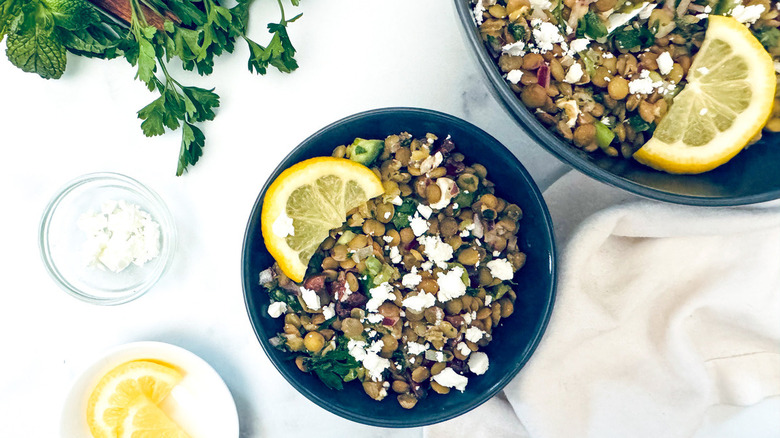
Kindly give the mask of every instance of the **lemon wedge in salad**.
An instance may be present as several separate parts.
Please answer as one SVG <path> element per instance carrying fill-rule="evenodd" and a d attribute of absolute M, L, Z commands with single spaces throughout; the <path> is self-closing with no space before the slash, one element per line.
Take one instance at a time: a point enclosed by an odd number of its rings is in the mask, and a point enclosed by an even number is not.
<path fill-rule="evenodd" d="M 650 140 L 633 155 L 636 160 L 653 168 L 671 173 L 683 173 L 694 174 L 711 170 L 727 162 L 746 146 L 760 131 L 771 115 L 776 85 L 776 78 L 772 58 L 746 26 L 731 17 L 711 15 L 703 43 L 689 70 L 685 87 L 674 99 L 669 111 L 659 124 Z"/>
<path fill-rule="evenodd" d="M 348 159 L 329 157 L 317 157 L 298 163 L 281 173 L 269 187 L 264 197 L 261 215 L 261 228 L 266 247 L 284 273 L 296 283 L 303 280 L 310 259 L 319 246 L 328 236 L 330 230 L 342 226 L 349 211 L 384 192 L 381 180 L 370 168 Z"/>

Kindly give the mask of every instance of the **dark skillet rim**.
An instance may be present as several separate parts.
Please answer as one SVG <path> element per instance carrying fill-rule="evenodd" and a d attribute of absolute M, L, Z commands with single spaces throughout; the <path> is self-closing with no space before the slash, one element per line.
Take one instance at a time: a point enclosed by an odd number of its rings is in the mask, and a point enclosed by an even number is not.
<path fill-rule="evenodd" d="M 531 136 L 534 141 L 563 162 L 594 179 L 644 197 L 665 202 L 697 206 L 720 207 L 746 205 L 769 201 L 780 198 L 780 189 L 766 191 L 762 193 L 742 196 L 705 197 L 676 194 L 646 186 L 614 174 L 579 156 L 574 147 L 563 141 L 555 134 L 545 129 L 541 123 L 522 103 L 508 86 L 501 75 L 495 62 L 488 53 L 480 37 L 470 9 L 467 4 L 468 0 L 454 0 L 462 30 L 468 40 L 471 51 L 477 58 L 482 69 L 491 85 L 491 90 L 499 99 L 510 116 Z"/>
<path fill-rule="evenodd" d="M 442 112 L 427 109 L 407 107 L 389 107 L 365 111 L 345 117 L 330 124 L 311 135 L 292 150 L 274 170 L 261 189 L 249 216 L 242 245 L 242 265 L 241 270 L 244 301 L 252 328 L 268 359 L 285 379 L 300 393 L 320 407 L 341 417 L 356 422 L 372 426 L 392 428 L 410 428 L 430 425 L 448 420 L 464 414 L 479 406 L 494 396 L 511 381 L 528 361 L 538 346 L 545 332 L 551 316 L 556 296 L 557 280 L 557 253 L 555 244 L 552 220 L 548 208 L 536 183 L 516 156 L 501 143 L 482 129 L 466 121 Z M 247 250 L 252 219 L 262 208 L 262 199 L 273 179 L 285 169 L 295 163 L 287 163 L 297 152 L 306 148 L 323 134 L 343 124 L 364 118 L 384 114 L 390 115 L 398 112 L 416 115 L 428 119 L 435 119 L 473 131 L 479 137 L 500 146 L 499 151 L 508 160 L 514 160 L 527 187 L 532 201 L 541 209 L 549 251 L 548 268 L 550 275 L 550 284 L 546 294 L 546 301 L 533 335 L 515 366 L 486 391 L 476 395 L 459 409 L 441 413 L 437 412 L 419 421 L 389 421 L 359 414 L 330 403 L 299 382 L 295 375 L 276 360 L 276 352 L 255 324 L 250 307 L 249 295 L 251 291 L 250 279 L 256 277 L 253 267 L 247 266 L 248 257 Z"/>

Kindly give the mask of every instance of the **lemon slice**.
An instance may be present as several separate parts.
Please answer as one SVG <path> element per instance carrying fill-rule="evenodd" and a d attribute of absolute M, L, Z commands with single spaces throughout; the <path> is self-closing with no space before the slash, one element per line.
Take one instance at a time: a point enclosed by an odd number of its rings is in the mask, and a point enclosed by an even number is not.
<path fill-rule="evenodd" d="M 138 360 L 124 363 L 115 368 L 102 377 L 92 392 L 88 401 L 87 410 L 87 422 L 94 438 L 115 438 L 116 428 L 127 414 L 128 406 L 141 396 L 156 404 L 163 400 L 175 385 L 183 378 L 182 374 L 172 367 L 150 361 Z"/>
<path fill-rule="evenodd" d="M 633 155 L 636 160 L 651 167 L 671 173 L 699 173 L 711 170 L 728 161 L 747 145 L 750 140 L 759 133 L 771 114 L 776 85 L 775 73 L 772 58 L 747 28 L 733 17 L 709 16 L 709 23 L 705 39 L 688 72 L 687 85 L 674 99 L 669 111 L 659 124 L 652 138 Z"/>
<path fill-rule="evenodd" d="M 119 423 L 116 429 L 116 438 L 189 438 L 189 435 L 177 424 L 172 420 L 155 404 L 145 396 L 140 396 L 131 402 L 127 407 L 126 414 Z"/>
<path fill-rule="evenodd" d="M 347 159 L 328 157 L 317 157 L 298 163 L 281 173 L 271 185 L 265 194 L 261 215 L 262 234 L 267 248 L 285 274 L 296 283 L 303 280 L 309 260 L 331 229 L 341 226 L 346 219 L 347 212 L 374 197 L 381 195 L 384 190 L 380 179 L 373 171 L 363 165 Z"/>

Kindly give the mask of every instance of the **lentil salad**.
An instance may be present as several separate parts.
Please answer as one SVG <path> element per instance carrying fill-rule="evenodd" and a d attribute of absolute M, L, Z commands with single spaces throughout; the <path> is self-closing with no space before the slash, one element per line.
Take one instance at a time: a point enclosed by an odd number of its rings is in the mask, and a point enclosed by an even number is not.
<path fill-rule="evenodd" d="M 260 283 L 267 288 L 271 297 L 270 316 L 284 318 L 283 330 L 271 342 L 279 348 L 291 352 L 300 371 L 315 373 L 328 387 L 339 389 L 350 380 L 360 381 L 366 393 L 375 400 L 383 400 L 391 390 L 402 407 L 410 409 L 430 391 L 447 394 L 453 388 L 464 391 L 470 376 L 483 374 L 489 366 L 488 355 L 478 350 L 490 342 L 492 330 L 514 311 L 515 294 L 510 284 L 515 272 L 525 264 L 525 255 L 516 245 L 522 212 L 520 207 L 495 196 L 493 183 L 487 179 L 487 170 L 479 164 L 467 165 L 450 138 L 441 140 L 432 134 L 416 139 L 404 132 L 381 140 L 357 140 L 353 145 L 337 147 L 332 154 L 370 165 L 385 187 L 385 194 L 350 212 L 345 225 L 332 231 L 312 258 L 305 280 L 299 285 L 287 279 L 276 264 L 260 274 Z"/>
<path fill-rule="evenodd" d="M 542 123 L 582 150 L 614 157 L 630 158 L 652 135 L 654 129 L 670 108 L 674 97 L 684 87 L 689 69 L 703 41 L 709 14 L 731 15 L 749 28 L 774 60 L 776 73 L 780 73 L 780 3 L 771 0 L 738 2 L 697 0 L 693 1 L 639 2 L 620 0 L 577 1 L 565 0 L 480 0 L 471 2 L 474 18 L 489 52 L 493 55 L 509 86 Z M 764 128 L 769 131 L 780 132 L 780 87 L 774 102 L 774 111 Z"/>

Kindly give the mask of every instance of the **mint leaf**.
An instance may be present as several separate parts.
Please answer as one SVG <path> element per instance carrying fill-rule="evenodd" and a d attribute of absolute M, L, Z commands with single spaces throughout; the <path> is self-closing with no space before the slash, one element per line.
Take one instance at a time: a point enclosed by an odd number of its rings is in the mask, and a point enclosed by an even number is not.
<path fill-rule="evenodd" d="M 16 31 L 8 35 L 6 53 L 10 62 L 26 72 L 36 73 L 45 79 L 56 79 L 61 77 L 66 67 L 66 48 L 57 40 L 52 24 L 51 15 L 46 12 L 44 8 L 38 7 L 33 15 L 25 11 L 25 18 Z"/>

